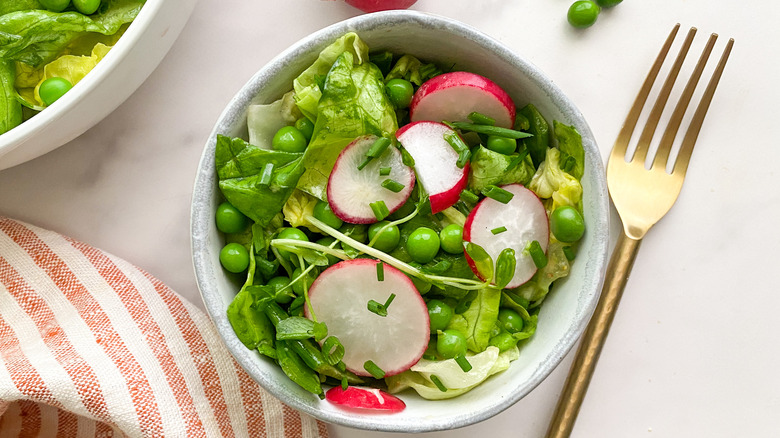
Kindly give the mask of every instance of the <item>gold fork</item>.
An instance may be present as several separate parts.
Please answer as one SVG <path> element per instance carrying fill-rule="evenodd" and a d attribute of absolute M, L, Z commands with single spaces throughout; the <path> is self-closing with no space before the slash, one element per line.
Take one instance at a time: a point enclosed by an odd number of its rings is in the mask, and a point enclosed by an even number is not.
<path fill-rule="evenodd" d="M 729 40 L 689 124 L 670 174 L 666 170 L 674 140 L 694 91 L 717 38 L 716 34 L 711 35 L 671 116 L 649 170 L 645 166 L 650 144 L 673 86 L 696 32 L 696 28 L 691 28 L 653 106 L 632 157 L 627 157 L 628 145 L 651 89 L 679 29 L 679 23 L 672 30 L 640 90 L 616 140 L 607 165 L 607 179 L 610 195 L 623 224 L 623 231 L 619 237 L 608 266 L 601 296 L 590 322 L 583 336 L 547 432 L 547 438 L 562 438 L 570 436 L 571 432 L 631 270 L 641 242 L 648 230 L 669 211 L 679 195 L 693 149 L 707 111 L 733 45 L 734 39 Z"/>

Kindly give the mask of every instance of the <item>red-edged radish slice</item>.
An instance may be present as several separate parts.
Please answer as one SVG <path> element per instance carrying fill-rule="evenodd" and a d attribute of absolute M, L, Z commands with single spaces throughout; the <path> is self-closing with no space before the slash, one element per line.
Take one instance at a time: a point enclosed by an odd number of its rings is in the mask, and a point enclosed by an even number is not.
<path fill-rule="evenodd" d="M 512 184 L 500 187 L 514 195 L 508 203 L 504 204 L 491 198 L 486 198 L 479 202 L 469 215 L 464 226 L 463 240 L 481 245 L 495 262 L 503 249 L 510 248 L 515 249 L 516 259 L 515 275 L 505 288 L 511 288 L 519 286 L 531 279 L 537 269 L 531 257 L 525 250 L 526 246 L 534 240 L 538 241 L 543 251 L 546 251 L 549 241 L 549 223 L 545 208 L 535 193 L 519 184 Z M 466 255 L 468 262 L 475 274 L 479 274 L 473 261 Z M 505 227 L 507 230 L 493 235 L 493 230 Z"/>
<path fill-rule="evenodd" d="M 495 119 L 497 127 L 512 128 L 515 120 L 515 107 L 513 101 L 503 89 L 492 81 L 482 76 L 469 72 L 458 71 L 443 74 L 432 78 L 421 85 L 414 95 L 410 105 L 410 121 L 430 120 L 435 121 L 469 121 L 467 117 L 471 112 L 477 112 Z"/>
<path fill-rule="evenodd" d="M 346 222 L 357 224 L 373 223 L 378 221 L 370 204 L 379 201 L 384 201 L 390 213 L 401 207 L 409 197 L 414 187 L 415 177 L 413 169 L 403 164 L 401 152 L 395 147 L 390 146 L 378 157 L 372 160 L 359 171 L 358 167 L 364 162 L 367 153 L 377 138 L 373 136 L 360 136 L 344 148 L 338 157 L 329 177 L 327 189 L 327 197 L 331 208 L 335 215 Z M 397 193 L 381 185 L 388 178 L 403 185 L 403 189 Z M 391 168 L 389 175 L 380 175 L 380 168 Z"/>
<path fill-rule="evenodd" d="M 421 121 L 408 124 L 396 131 L 396 136 L 398 140 L 414 159 L 419 182 L 429 195 L 432 211 L 435 214 L 451 206 L 457 201 L 462 190 L 467 186 L 469 166 L 468 162 L 463 168 L 458 168 L 456 164 L 459 156 L 453 147 L 445 140 L 444 134 L 458 134 L 443 123 L 428 121 Z"/>
<path fill-rule="evenodd" d="M 418 0 L 346 0 L 346 3 L 365 12 L 373 12 L 396 9 L 406 9 L 413 5 Z"/>
<path fill-rule="evenodd" d="M 376 388 L 358 387 L 350 386 L 344 391 L 340 386 L 336 386 L 327 391 L 325 395 L 327 400 L 334 404 L 348 408 L 386 411 L 393 412 L 399 412 L 406 408 L 405 403 L 400 399 L 386 392 Z"/>
<path fill-rule="evenodd" d="M 346 351 L 342 361 L 350 371 L 361 376 L 371 376 L 364 368 L 364 364 L 370 360 L 389 376 L 405 371 L 418 362 L 427 347 L 430 334 L 428 313 L 426 304 L 410 279 L 400 271 L 387 264 L 382 264 L 383 281 L 378 280 L 377 261 L 372 259 L 355 259 L 337 263 L 321 273 L 312 285 L 309 292 L 310 302 L 317 320 L 327 325 L 329 335 L 337 336 Z M 396 295 L 387 310 L 387 316 L 381 316 L 368 310 L 368 301 L 373 300 L 379 303 L 385 303 L 392 293 Z M 304 306 L 306 318 L 312 318 L 311 311 L 308 306 Z"/>

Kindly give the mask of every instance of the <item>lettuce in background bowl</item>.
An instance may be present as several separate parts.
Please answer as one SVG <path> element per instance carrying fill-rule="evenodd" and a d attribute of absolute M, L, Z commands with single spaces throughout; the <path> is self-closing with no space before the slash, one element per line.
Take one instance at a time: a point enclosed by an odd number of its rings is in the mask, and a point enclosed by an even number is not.
<path fill-rule="evenodd" d="M 97 13 L 94 20 L 72 13 L 63 15 L 57 26 L 37 16 L 35 9 L 41 7 L 37 0 L 3 0 L 0 10 L 0 62 L 8 63 L 17 58 L 29 64 L 52 61 L 51 49 L 58 46 L 57 41 L 83 35 L 88 32 L 94 35 L 104 32 L 111 35 L 128 20 L 125 16 L 135 11 L 137 15 L 108 53 L 100 52 L 91 54 L 100 60 L 72 89 L 51 105 L 31 118 L 0 135 L 0 170 L 17 165 L 47 153 L 72 140 L 96 124 L 128 98 L 154 70 L 170 48 L 189 18 L 197 0 L 106 0 L 101 7 L 117 12 Z M 29 18 L 17 13 L 12 24 L 3 22 L 9 12 L 29 10 Z M 0 74 L 1 87 L 8 87 L 8 74 Z M 25 101 L 33 101 L 32 93 L 27 93 Z M 5 23 L 13 32 L 3 33 Z M 19 28 L 25 31 L 16 33 Z"/>
<path fill-rule="evenodd" d="M 553 371 L 583 332 L 598 299 L 606 262 L 608 239 L 608 196 L 601 157 L 589 127 L 575 106 L 544 73 L 506 47 L 475 29 L 446 18 L 410 11 L 390 11 L 361 16 L 332 25 L 303 39 L 279 55 L 252 77 L 230 102 L 218 120 L 207 142 L 199 167 L 194 189 L 191 222 L 193 260 L 199 288 L 207 310 L 232 354 L 257 382 L 289 406 L 328 422 L 361 429 L 397 432 L 423 432 L 463 427 L 489 418 L 509 407 L 527 394 Z M 249 104 L 274 102 L 290 89 L 294 78 L 314 61 L 322 49 L 347 32 L 356 32 L 374 51 L 388 50 L 397 54 L 409 54 L 426 61 L 480 74 L 502 85 L 519 107 L 531 101 L 548 120 L 558 120 L 574 127 L 581 133 L 585 150 L 585 174 L 582 180 L 584 195 L 583 201 L 587 231 L 580 244 L 576 261 L 568 278 L 561 280 L 542 308 L 534 337 L 522 347 L 520 357 L 505 371 L 495 375 L 469 392 L 448 400 L 427 401 L 410 391 L 399 394 L 408 406 L 403 412 L 390 415 L 343 410 L 304 390 L 285 376 L 277 364 L 244 346 L 236 336 L 226 314 L 226 309 L 241 286 L 220 267 L 219 252 L 225 242 L 214 223 L 214 213 L 220 201 L 214 158 L 217 134 L 246 138 L 248 134 L 246 119 Z"/>

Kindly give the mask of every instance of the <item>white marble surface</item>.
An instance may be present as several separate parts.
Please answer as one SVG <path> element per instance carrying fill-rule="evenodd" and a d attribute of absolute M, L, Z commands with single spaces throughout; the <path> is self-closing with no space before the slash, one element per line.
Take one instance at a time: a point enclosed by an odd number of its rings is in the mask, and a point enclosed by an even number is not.
<path fill-rule="evenodd" d="M 772 1 L 715 2 L 704 0 L 629 0 L 603 13 L 595 27 L 580 32 L 568 26 L 564 17 L 571 0 L 420 0 L 412 9 L 445 15 L 469 23 L 511 47 L 547 72 L 575 101 L 591 125 L 605 158 L 646 71 L 673 23 L 698 26 L 702 35 L 717 31 L 723 37 L 715 49 L 719 52 L 727 36 L 736 38 L 735 48 L 704 126 L 679 202 L 646 237 L 573 434 L 577 437 L 748 437 L 777 437 L 780 390 L 778 341 L 780 298 L 774 275 L 780 266 L 780 191 L 777 186 L 780 130 L 773 114 L 780 94 L 780 59 L 777 55 L 779 5 Z M 315 30 L 359 13 L 340 1 L 314 0 L 250 1 L 200 0 L 189 23 L 165 60 L 139 90 L 104 121 L 74 141 L 42 157 L 0 173 L 0 213 L 70 235 L 122 257 L 151 272 L 193 302 L 201 304 L 191 266 L 189 246 L 189 205 L 192 184 L 203 144 L 223 106 L 250 75 L 287 46 Z M 529 396 L 493 419 L 457 431 L 432 433 L 427 436 L 470 437 L 485 432 L 521 437 L 542 437 L 571 360 L 571 356 Z M 345 438 L 391 436 L 332 426 L 332 436 Z M 698 53 L 706 37 L 699 35 L 693 50 Z M 614 215 L 613 237 L 620 228 Z"/>

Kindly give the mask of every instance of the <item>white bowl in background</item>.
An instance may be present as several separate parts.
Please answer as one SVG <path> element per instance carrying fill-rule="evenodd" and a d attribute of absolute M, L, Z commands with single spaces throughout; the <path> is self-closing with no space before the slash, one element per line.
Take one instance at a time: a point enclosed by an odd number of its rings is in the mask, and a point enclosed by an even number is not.
<path fill-rule="evenodd" d="M 147 0 L 136 18 L 113 48 L 97 66 L 59 100 L 27 121 L 0 136 L 0 171 L 38 157 L 55 149 L 74 139 L 102 120 L 122 103 L 140 86 L 159 64 L 174 42 L 188 20 L 197 0 Z"/>
<path fill-rule="evenodd" d="M 505 46 L 475 29 L 447 18 L 410 11 L 389 11 L 359 16 L 333 25 L 310 35 L 277 56 L 251 78 L 229 103 L 217 122 L 207 142 L 199 167 L 194 188 L 191 219 L 193 261 L 199 288 L 207 310 L 231 353 L 256 381 L 287 405 L 327 422 L 361 429 L 398 432 L 422 432 L 462 427 L 490 418 L 520 400 L 550 374 L 582 334 L 599 297 L 606 262 L 608 242 L 608 196 L 601 157 L 590 129 L 575 105 L 540 70 Z M 245 347 L 235 335 L 226 315 L 226 309 L 240 287 L 220 267 L 219 252 L 225 241 L 215 227 L 214 212 L 221 199 L 218 187 L 214 161 L 216 134 L 247 137 L 246 113 L 249 103 L 270 103 L 291 89 L 293 79 L 317 58 L 319 51 L 350 30 L 356 32 L 373 50 L 388 49 L 397 54 L 412 54 L 424 60 L 481 74 L 502 85 L 519 107 L 531 101 L 549 121 L 556 120 L 575 126 L 582 136 L 586 154 L 585 173 L 583 178 L 585 219 L 587 228 L 569 277 L 558 282 L 540 310 L 537 332 L 521 350 L 520 358 L 512 363 L 509 369 L 492 377 L 468 393 L 449 400 L 427 401 L 408 390 L 400 396 L 408 405 L 404 411 L 394 414 L 363 413 L 341 409 L 307 392 L 288 379 L 274 362 Z"/>

